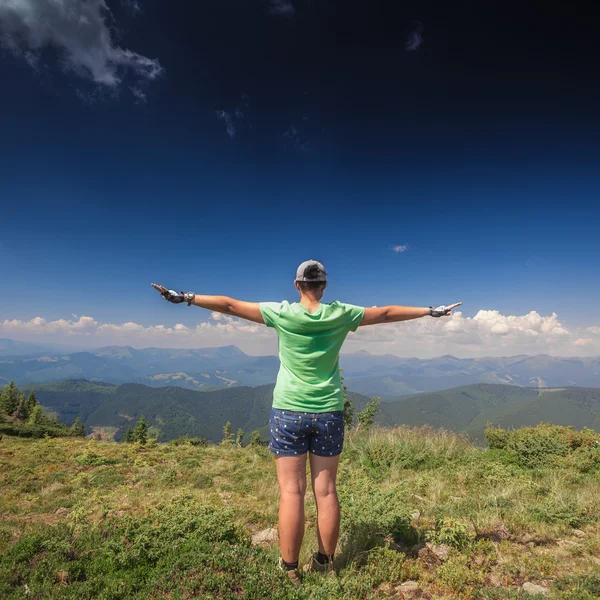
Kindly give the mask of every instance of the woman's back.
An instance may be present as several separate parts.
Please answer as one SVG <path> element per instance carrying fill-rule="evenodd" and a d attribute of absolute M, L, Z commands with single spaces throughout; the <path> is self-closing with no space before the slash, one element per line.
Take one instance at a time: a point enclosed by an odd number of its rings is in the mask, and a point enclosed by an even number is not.
<path fill-rule="evenodd" d="M 299 303 L 284 302 L 278 303 L 266 302 L 259 305 L 265 324 L 276 329 L 279 340 L 279 353 L 281 364 L 274 393 L 273 408 L 303 412 L 328 412 L 343 410 L 343 397 L 339 369 L 339 352 L 349 331 L 355 331 L 363 318 L 364 308 L 335 301 L 331 304 L 321 303 L 312 314 Z"/>

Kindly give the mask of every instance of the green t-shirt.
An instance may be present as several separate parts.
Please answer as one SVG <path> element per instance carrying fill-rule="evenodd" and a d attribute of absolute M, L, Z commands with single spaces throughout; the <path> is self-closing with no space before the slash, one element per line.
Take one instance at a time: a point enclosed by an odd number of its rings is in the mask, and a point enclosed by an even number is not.
<path fill-rule="evenodd" d="M 317 311 L 311 314 L 300 303 L 278 302 L 264 302 L 259 305 L 265 324 L 270 327 L 274 327 L 278 334 L 280 367 L 274 392 L 273 408 L 304 412 L 328 412 L 343 410 L 343 396 L 339 368 L 339 352 L 349 331 L 356 331 L 364 315 L 364 308 L 335 301 L 330 304 L 321 303 Z"/>

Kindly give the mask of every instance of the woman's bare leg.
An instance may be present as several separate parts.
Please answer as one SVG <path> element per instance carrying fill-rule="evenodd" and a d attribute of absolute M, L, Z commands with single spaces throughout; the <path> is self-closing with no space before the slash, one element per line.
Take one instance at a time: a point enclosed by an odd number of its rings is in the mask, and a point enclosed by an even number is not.
<path fill-rule="evenodd" d="M 279 524 L 279 531 L 281 555 L 284 561 L 290 563 L 298 561 L 301 546 L 304 534 L 304 498 L 306 490 L 306 454 L 300 456 L 276 458 L 276 467 L 280 491 Z"/>
<path fill-rule="evenodd" d="M 329 457 L 323 457 L 311 453 L 310 458 L 312 489 L 316 500 L 318 517 L 317 529 L 319 549 L 320 553 L 329 556 L 334 556 L 339 535 L 340 523 L 340 509 L 336 487 L 336 479 L 339 460 L 339 456 Z"/>

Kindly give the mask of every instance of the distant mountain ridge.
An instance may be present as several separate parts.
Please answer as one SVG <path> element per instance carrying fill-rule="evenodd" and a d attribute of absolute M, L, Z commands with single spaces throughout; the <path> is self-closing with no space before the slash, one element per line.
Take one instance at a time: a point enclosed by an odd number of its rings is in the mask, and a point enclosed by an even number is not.
<path fill-rule="evenodd" d="M 204 391 L 230 387 L 264 385 L 275 382 L 279 364 L 277 356 L 249 356 L 235 346 L 194 349 L 133 348 L 128 346 L 109 346 L 87 351 L 44 353 L 36 352 L 30 355 L 1 355 L 2 350 L 25 349 L 9 344 L 10 340 L 0 340 L 0 385 L 13 379 L 19 384 L 45 383 L 73 378 L 117 384 L 140 383 L 153 387 L 177 386 Z M 490 383 L 514 385 L 525 387 L 559 387 L 563 386 L 600 387 L 600 357 L 553 357 L 548 355 L 474 358 L 462 359 L 447 355 L 430 359 L 402 358 L 391 355 L 373 355 L 365 351 L 341 355 L 340 363 L 347 385 L 351 390 L 369 396 L 379 395 L 385 401 L 422 392 L 429 392 L 478 383 Z"/>
<path fill-rule="evenodd" d="M 127 426 L 133 425 L 142 414 L 152 426 L 161 442 L 186 435 L 203 437 L 211 441 L 219 441 L 224 423 L 230 421 L 234 430 L 241 428 L 248 432 L 258 428 L 266 439 L 273 384 L 254 387 L 243 386 L 204 392 L 175 387 L 154 388 L 139 384 L 116 385 L 75 380 L 36 386 L 36 394 L 43 407 L 59 414 L 61 420 L 74 421 L 77 416 L 90 427 L 116 427 L 119 440 Z M 376 421 L 387 426 L 407 425 L 440 427 L 464 432 L 481 441 L 487 423 L 507 428 L 534 425 L 544 421 L 581 428 L 585 426 L 600 431 L 600 388 L 561 388 L 541 389 L 495 384 L 473 384 L 438 392 L 418 394 L 382 404 Z M 350 392 L 349 397 L 356 411 L 361 411 L 369 400 L 367 396 Z"/>

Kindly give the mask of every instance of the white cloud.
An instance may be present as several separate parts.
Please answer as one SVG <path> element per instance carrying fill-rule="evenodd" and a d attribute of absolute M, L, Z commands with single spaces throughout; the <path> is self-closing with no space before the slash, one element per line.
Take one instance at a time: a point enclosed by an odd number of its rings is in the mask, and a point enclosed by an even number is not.
<path fill-rule="evenodd" d="M 522 315 L 502 315 L 498 310 L 481 310 L 473 317 L 466 317 L 458 311 L 446 318 L 426 318 L 405 322 L 365 327 L 350 335 L 344 347 L 345 353 L 365 349 L 375 354 L 390 354 L 428 358 L 445 354 L 452 354 L 460 357 L 501 356 L 544 353 L 561 356 L 587 356 L 600 354 L 600 326 L 593 326 L 583 329 L 568 329 L 554 313 L 544 317 L 535 311 Z M 250 354 L 276 354 L 277 340 L 274 331 L 263 325 L 212 312 L 208 321 L 170 326 L 161 324 L 145 326 L 136 322 L 114 323 L 101 323 L 89 315 L 48 321 L 39 316 L 28 321 L 16 320 L 0 321 L 0 336 L 27 341 L 48 341 L 92 347 L 115 344 L 119 345 L 193 348 L 235 344 Z"/>
<path fill-rule="evenodd" d="M 584 332 L 577 329 L 570 330 L 560 321 L 556 313 L 544 317 L 535 311 L 522 315 L 502 315 L 498 310 L 481 310 L 473 317 L 466 317 L 460 312 L 455 312 L 449 317 L 437 319 L 428 318 L 379 326 L 362 328 L 346 342 L 346 351 L 365 349 L 377 354 L 388 353 L 404 356 L 416 356 L 425 358 L 447 354 L 452 354 L 461 357 L 498 356 L 545 353 L 562 356 L 591 355 L 600 353 L 600 332 L 595 336 L 590 334 L 589 329 Z M 583 344 L 582 337 L 591 340 Z"/>
<path fill-rule="evenodd" d="M 396 245 L 392 247 L 392 250 L 396 253 L 402 253 L 408 250 L 409 246 L 405 244 L 406 245 Z"/>
<path fill-rule="evenodd" d="M 424 40 L 422 35 L 423 31 L 423 27 L 421 23 L 415 20 L 412 25 L 411 31 L 410 31 L 405 44 L 405 51 L 415 51 L 422 45 Z"/>
<path fill-rule="evenodd" d="M 141 80 L 152 80 L 158 77 L 163 71 L 159 61 L 120 47 L 114 41 L 109 24 L 112 17 L 105 0 L 0 0 L 0 44 L 35 67 L 42 51 L 48 48 L 55 48 L 60 54 L 63 70 L 73 72 L 98 84 L 114 88 L 121 83 L 123 73 L 127 70 Z"/>
<path fill-rule="evenodd" d="M 216 113 L 217 119 L 224 121 L 226 125 L 226 129 L 228 134 L 231 138 L 235 137 L 236 130 L 233 121 L 232 115 L 224 110 L 217 110 Z"/>
<path fill-rule="evenodd" d="M 13 333 L 17 334 L 22 333 L 27 333 L 39 335 L 57 334 L 74 335 L 91 335 L 96 331 L 98 324 L 92 317 L 82 316 L 77 319 L 73 314 L 73 319 L 69 320 L 61 319 L 48 322 L 41 317 L 36 317 L 26 322 L 18 320 L 5 320 L 0 323 L 0 331 L 8 335 Z"/>
<path fill-rule="evenodd" d="M 137 99 L 139 103 L 144 104 L 147 102 L 147 96 L 145 92 L 139 87 L 135 86 L 130 86 L 130 89 L 135 98 Z"/>
<path fill-rule="evenodd" d="M 290 0 L 271 0 L 270 5 L 268 11 L 270 15 L 276 16 L 280 16 L 284 17 L 291 18 L 295 15 L 295 8 Z"/>
<path fill-rule="evenodd" d="M 301 131 L 293 124 L 282 134 L 285 139 L 285 148 L 291 147 L 300 150 L 304 152 L 308 150 L 308 142 L 303 139 L 303 135 Z"/>

